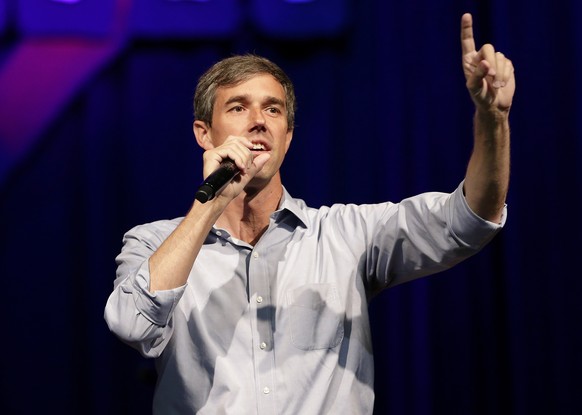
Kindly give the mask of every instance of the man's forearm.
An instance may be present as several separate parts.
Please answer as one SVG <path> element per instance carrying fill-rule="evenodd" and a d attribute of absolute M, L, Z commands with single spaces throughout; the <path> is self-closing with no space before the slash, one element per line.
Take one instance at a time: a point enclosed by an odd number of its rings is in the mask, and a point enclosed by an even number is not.
<path fill-rule="evenodd" d="M 465 193 L 468 205 L 476 214 L 485 219 L 496 223 L 500 222 L 508 190 L 510 169 L 510 131 L 507 111 L 495 111 L 486 112 L 477 110 L 474 119 L 474 132 L 475 136 L 473 152 L 470 159 L 465 180 Z"/>
<path fill-rule="evenodd" d="M 217 198 L 205 204 L 196 201 L 189 212 L 180 224 L 149 259 L 150 277 L 150 292 L 177 288 L 185 284 L 195 260 L 210 230 L 224 209 Z"/>

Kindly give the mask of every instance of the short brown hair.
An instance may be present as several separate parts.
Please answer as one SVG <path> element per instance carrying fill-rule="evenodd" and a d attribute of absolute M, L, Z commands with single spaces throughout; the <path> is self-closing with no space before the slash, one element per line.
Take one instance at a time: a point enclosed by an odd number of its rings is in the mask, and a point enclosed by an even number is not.
<path fill-rule="evenodd" d="M 222 60 L 213 65 L 200 78 L 194 96 L 194 118 L 204 122 L 210 127 L 216 95 L 216 90 L 220 87 L 234 86 L 246 81 L 259 74 L 268 74 L 274 77 L 282 86 L 285 92 L 288 130 L 293 130 L 294 126 L 296 103 L 293 85 L 290 79 L 280 67 L 266 58 L 251 54 L 233 56 Z"/>

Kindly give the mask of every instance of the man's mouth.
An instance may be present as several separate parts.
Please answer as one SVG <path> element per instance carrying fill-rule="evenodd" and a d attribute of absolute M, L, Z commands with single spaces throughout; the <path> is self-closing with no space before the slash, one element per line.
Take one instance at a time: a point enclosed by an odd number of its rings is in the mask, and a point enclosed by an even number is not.
<path fill-rule="evenodd" d="M 252 150 L 255 151 L 263 151 L 267 150 L 267 149 L 264 144 L 260 143 L 253 143 L 253 147 Z"/>

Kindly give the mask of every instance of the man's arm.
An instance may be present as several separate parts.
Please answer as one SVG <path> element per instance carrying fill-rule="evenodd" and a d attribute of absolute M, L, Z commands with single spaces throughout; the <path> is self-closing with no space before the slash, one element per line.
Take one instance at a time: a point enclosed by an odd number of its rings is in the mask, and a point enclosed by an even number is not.
<path fill-rule="evenodd" d="M 191 209 L 180 224 L 149 259 L 150 279 L 149 291 L 153 293 L 159 290 L 165 290 L 177 288 L 185 284 L 197 256 L 210 230 L 224 209 L 219 199 L 214 199 L 205 204 L 195 201 Z"/>
<path fill-rule="evenodd" d="M 508 189 L 510 164 L 510 143 L 509 114 L 515 89 L 514 69 L 511 61 L 489 44 L 484 45 L 478 52 L 475 48 L 475 42 L 473 37 L 472 18 L 471 14 L 464 14 L 461 21 L 461 39 L 463 58 L 463 68 L 465 75 L 467 88 L 476 107 L 474 122 L 474 146 L 467 170 L 464 190 L 468 205 L 479 216 L 492 222 L 499 223 L 500 221 Z"/>
<path fill-rule="evenodd" d="M 205 176 L 216 169 L 224 158 L 231 158 L 241 170 L 240 179 L 232 183 L 223 192 L 204 204 L 196 201 L 182 222 L 149 259 L 150 281 L 149 291 L 153 293 L 159 290 L 167 290 L 176 288 L 185 284 L 197 256 L 211 228 L 229 203 L 241 192 L 244 187 L 264 165 L 269 157 L 265 154 L 253 159 L 249 149 L 253 144 L 245 137 L 230 137 L 223 145 L 205 152 L 204 163 Z"/>

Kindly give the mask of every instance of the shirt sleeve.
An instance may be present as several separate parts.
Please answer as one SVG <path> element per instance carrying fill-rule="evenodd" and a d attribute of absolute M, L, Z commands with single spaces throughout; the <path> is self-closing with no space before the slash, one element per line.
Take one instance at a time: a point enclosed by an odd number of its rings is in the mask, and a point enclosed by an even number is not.
<path fill-rule="evenodd" d="M 448 215 L 451 225 L 451 232 L 461 241 L 465 244 L 481 248 L 491 240 L 503 227 L 506 221 L 507 215 L 507 206 L 504 206 L 501 222 L 498 224 L 491 222 L 480 217 L 471 210 L 467 202 L 463 192 L 464 180 L 452 195 L 449 206 L 452 210 Z"/>
<path fill-rule="evenodd" d="M 369 232 L 371 236 L 366 258 L 366 276 L 369 286 L 375 291 L 402 283 L 447 269 L 478 252 L 499 232 L 505 223 L 507 211 L 505 206 L 501 224 L 496 224 L 479 217 L 470 209 L 463 195 L 463 181 L 452 194 L 434 192 L 426 193 L 406 199 L 397 204 L 389 205 L 384 211 L 381 218 Z"/>
<path fill-rule="evenodd" d="M 135 227 L 124 235 L 122 252 L 115 258 L 118 266 L 113 291 L 109 297 L 105 309 L 104 317 L 111 331 L 123 341 L 138 350 L 143 355 L 147 357 L 156 357 L 160 355 L 173 333 L 172 315 L 177 304 L 184 292 L 186 285 L 170 290 L 158 291 L 152 294 L 149 290 L 150 275 L 149 270 L 149 258 L 172 230 L 154 223 Z"/>

